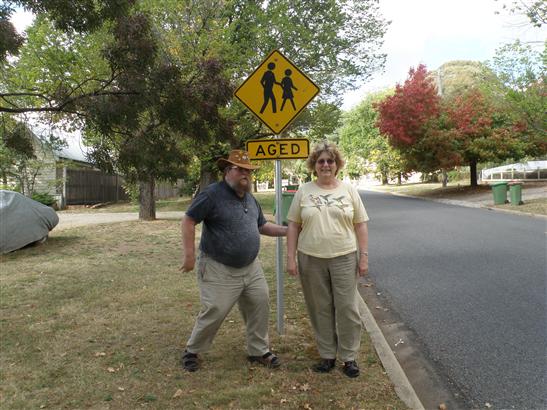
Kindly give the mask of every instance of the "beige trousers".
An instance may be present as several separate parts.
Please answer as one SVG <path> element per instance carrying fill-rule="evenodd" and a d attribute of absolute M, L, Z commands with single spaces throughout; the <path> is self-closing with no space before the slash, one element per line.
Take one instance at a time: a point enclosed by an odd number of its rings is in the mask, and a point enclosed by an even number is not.
<path fill-rule="evenodd" d="M 247 351 L 249 355 L 256 356 L 262 355 L 269 351 L 268 329 L 269 311 L 269 295 L 268 286 L 260 263 L 258 259 L 244 268 L 233 268 L 220 263 L 202 253 L 199 258 L 197 266 L 197 276 L 200 289 L 201 310 L 197 318 L 186 348 L 189 352 L 200 353 L 209 350 L 215 336 L 224 320 L 237 301 L 246 326 Z"/>
<path fill-rule="evenodd" d="M 299 274 L 306 303 L 312 326 L 314 330 L 317 345 L 320 356 L 325 359 L 334 359 L 338 356 L 340 360 L 345 361 L 355 360 L 360 347 L 362 324 L 359 312 L 358 298 L 356 298 L 358 278 L 357 271 L 357 265 L 358 261 L 356 252 L 333 258 L 317 258 L 298 251 Z"/>

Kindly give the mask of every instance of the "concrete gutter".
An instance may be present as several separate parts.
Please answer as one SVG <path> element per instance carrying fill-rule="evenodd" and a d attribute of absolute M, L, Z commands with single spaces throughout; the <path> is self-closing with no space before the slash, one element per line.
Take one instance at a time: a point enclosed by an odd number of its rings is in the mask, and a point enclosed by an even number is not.
<path fill-rule="evenodd" d="M 414 410 L 425 410 L 421 402 L 385 338 L 364 300 L 359 295 L 359 308 L 362 321 L 364 326 L 369 334 L 376 351 L 390 379 L 394 385 L 395 390 L 399 398 L 410 408 Z"/>

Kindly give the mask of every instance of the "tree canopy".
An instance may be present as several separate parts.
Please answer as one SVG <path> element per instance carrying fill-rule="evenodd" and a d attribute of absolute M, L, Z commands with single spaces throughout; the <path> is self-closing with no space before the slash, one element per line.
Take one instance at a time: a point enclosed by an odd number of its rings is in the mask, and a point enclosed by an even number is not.
<path fill-rule="evenodd" d="M 353 177 L 368 173 L 375 173 L 386 185 L 390 178 L 398 177 L 405 173 L 405 167 L 398 150 L 390 145 L 386 137 L 380 133 L 377 125 L 378 115 L 377 104 L 393 92 L 390 90 L 369 95 L 357 106 L 344 115 L 343 124 L 339 131 L 339 144 L 347 162 L 346 168 Z"/>
<path fill-rule="evenodd" d="M 205 164 L 201 173 L 231 146 L 241 146 L 246 139 L 269 134 L 243 106 L 230 98 L 232 89 L 251 72 L 271 49 L 279 48 L 322 88 L 321 98 L 312 105 L 310 111 L 293 123 L 292 132 L 305 132 L 318 138 L 336 127 L 340 114 L 338 97 L 384 65 L 385 55 L 378 53 L 387 24 L 379 16 L 377 0 L 315 0 L 304 2 L 293 0 L 267 1 L 229 0 L 206 0 L 197 2 L 189 0 L 92 0 L 81 2 L 59 0 L 32 1 L 19 0 L 9 4 L 27 7 L 38 15 L 29 31 L 26 44 L 19 49 L 19 57 L 1 61 L 0 112 L 21 113 L 27 112 L 52 113 L 55 120 L 69 119 L 74 128 L 84 129 L 87 141 L 93 146 L 92 158 L 105 169 L 116 170 L 135 180 L 180 177 L 193 154 Z"/>
<path fill-rule="evenodd" d="M 420 66 L 415 70 L 411 68 L 408 78 L 402 86 L 398 85 L 393 96 L 388 97 L 378 104 L 379 115 L 378 124 L 380 131 L 389 136 L 390 143 L 400 150 L 406 161 L 413 170 L 420 171 L 446 170 L 458 165 L 466 164 L 470 166 L 470 185 L 477 185 L 477 164 L 482 161 L 499 161 L 509 158 L 518 159 L 533 151 L 543 149 L 534 141 L 530 141 L 526 130 L 519 118 L 512 117 L 494 98 L 489 98 L 478 88 L 472 88 L 443 99 L 439 96 L 432 76 L 429 75 L 425 66 Z"/>

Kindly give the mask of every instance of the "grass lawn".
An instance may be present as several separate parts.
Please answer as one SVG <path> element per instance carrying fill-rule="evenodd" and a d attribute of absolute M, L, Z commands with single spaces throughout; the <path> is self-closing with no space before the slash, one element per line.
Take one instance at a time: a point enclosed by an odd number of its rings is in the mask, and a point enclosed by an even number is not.
<path fill-rule="evenodd" d="M 536 199 L 531 199 L 524 201 L 524 204 L 516 206 L 510 204 L 498 205 L 493 205 L 493 207 L 507 210 L 516 211 L 535 214 L 543 215 L 547 215 L 547 198 L 534 198 Z"/>
<path fill-rule="evenodd" d="M 71 206 L 67 209 L 59 212 L 64 213 L 95 213 L 126 212 L 139 212 L 139 204 L 128 202 L 111 203 L 96 209 L 84 206 Z M 180 198 L 166 199 L 156 200 L 156 211 L 160 212 L 173 211 L 185 211 L 191 202 L 191 197 L 182 197 Z M 274 192 L 267 192 L 265 193 L 255 193 L 253 194 L 262 207 L 264 213 L 272 213 L 274 208 L 275 194 Z"/>
<path fill-rule="evenodd" d="M 457 199 L 458 196 L 481 194 L 486 193 L 491 191 L 491 187 L 487 185 L 481 185 L 474 187 L 455 182 L 450 182 L 447 187 L 443 188 L 441 183 L 412 183 L 400 185 L 395 185 L 375 186 L 374 189 L 378 191 L 400 193 L 410 195 L 428 197 L 440 197 L 449 199 L 452 198 Z"/>
<path fill-rule="evenodd" d="M 310 372 L 309 367 L 318 358 L 298 282 L 291 278 L 285 281 L 286 336 L 278 336 L 275 330 L 275 239 L 263 237 L 261 257 L 270 287 L 271 307 L 271 345 L 284 363 L 281 369 L 274 371 L 246 363 L 243 319 L 235 308 L 222 326 L 211 351 L 204 356 L 203 368 L 195 373 L 187 373 L 179 366 L 180 355 L 200 307 L 198 290 L 194 274 L 179 273 L 181 246 L 179 221 L 160 220 L 153 222 L 131 222 L 75 228 L 52 232 L 49 240 L 43 245 L 20 250 L 0 257 L 0 409 L 59 408 L 133 409 L 137 408 L 234 409 L 402 409 L 406 406 L 397 398 L 365 331 L 359 359 L 362 376 L 351 381 L 338 370 L 324 376 Z"/>

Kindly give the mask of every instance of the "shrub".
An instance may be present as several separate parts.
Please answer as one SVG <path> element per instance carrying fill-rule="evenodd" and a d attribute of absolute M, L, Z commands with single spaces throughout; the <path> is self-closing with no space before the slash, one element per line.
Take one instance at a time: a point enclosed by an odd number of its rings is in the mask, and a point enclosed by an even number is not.
<path fill-rule="evenodd" d="M 21 193 L 20 187 L 19 185 L 11 186 L 13 185 L 8 185 L 0 184 L 0 188 L 1 190 L 5 190 L 17 192 Z"/>
<path fill-rule="evenodd" d="M 128 196 L 130 200 L 130 202 L 134 204 L 138 204 L 139 202 L 139 188 L 138 184 L 125 181 L 122 185 L 123 188 L 125 192 Z"/>
<path fill-rule="evenodd" d="M 36 201 L 48 206 L 51 206 L 56 203 L 56 202 L 55 198 L 51 195 L 47 193 L 33 193 L 31 198 Z"/>

